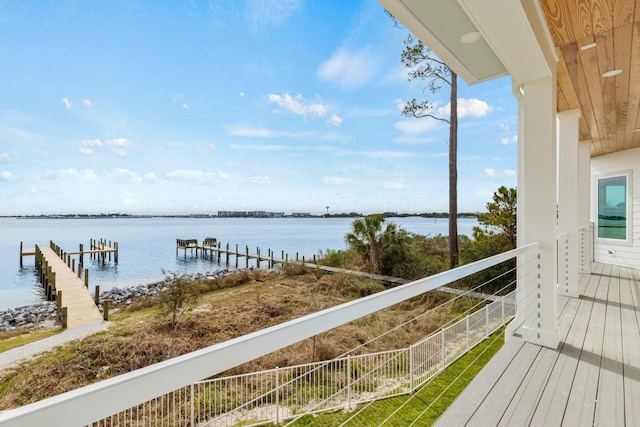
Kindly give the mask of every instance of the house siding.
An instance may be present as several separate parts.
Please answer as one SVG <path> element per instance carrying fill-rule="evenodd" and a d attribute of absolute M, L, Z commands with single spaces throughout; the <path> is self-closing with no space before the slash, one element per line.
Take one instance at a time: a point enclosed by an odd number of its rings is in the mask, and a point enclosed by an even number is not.
<path fill-rule="evenodd" d="M 640 148 L 636 148 L 602 156 L 591 158 L 591 221 L 596 224 L 594 231 L 595 236 L 593 249 L 594 261 L 599 262 L 631 267 L 640 268 Z M 618 244 L 611 240 L 604 241 L 597 238 L 597 178 L 604 176 L 623 172 L 631 171 L 631 175 L 628 183 L 631 187 L 631 201 L 632 206 L 630 230 L 632 234 L 630 243 L 622 242 Z"/>

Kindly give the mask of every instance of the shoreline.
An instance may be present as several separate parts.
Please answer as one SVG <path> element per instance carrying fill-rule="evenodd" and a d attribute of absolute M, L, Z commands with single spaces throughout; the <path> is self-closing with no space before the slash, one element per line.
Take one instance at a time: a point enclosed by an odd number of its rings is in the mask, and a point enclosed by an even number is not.
<path fill-rule="evenodd" d="M 24 329 L 43 328 L 51 329 L 59 325 L 56 314 L 56 301 L 44 301 L 39 303 L 12 308 L 0 311 L 0 333 L 12 331 L 20 328 Z M 122 288 L 115 287 L 100 293 L 100 301 L 108 300 L 116 306 L 130 304 L 134 299 L 155 296 L 166 287 L 168 277 L 159 281 Z M 254 266 L 247 269 L 232 269 L 224 268 L 211 272 L 190 274 L 195 280 L 212 279 L 218 279 L 242 270 L 255 270 Z M 98 306 L 102 312 L 102 302 Z"/>

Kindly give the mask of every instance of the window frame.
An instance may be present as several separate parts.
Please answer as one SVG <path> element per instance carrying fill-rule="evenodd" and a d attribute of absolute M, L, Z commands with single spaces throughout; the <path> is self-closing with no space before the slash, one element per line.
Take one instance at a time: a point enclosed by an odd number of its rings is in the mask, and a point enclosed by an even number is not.
<path fill-rule="evenodd" d="M 632 174 L 632 170 L 626 170 L 618 172 L 603 174 L 595 177 L 595 239 L 600 242 L 605 243 L 623 245 L 632 245 L 633 227 L 632 219 L 633 221 Z M 619 177 L 624 177 L 626 189 L 625 196 L 625 238 L 623 239 L 608 237 L 599 237 L 600 205 L 600 181 L 606 179 Z"/>

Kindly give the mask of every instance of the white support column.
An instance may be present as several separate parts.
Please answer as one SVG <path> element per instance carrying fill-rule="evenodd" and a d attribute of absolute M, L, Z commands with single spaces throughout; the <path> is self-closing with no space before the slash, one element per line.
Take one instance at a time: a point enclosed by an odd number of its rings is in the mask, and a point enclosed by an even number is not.
<path fill-rule="evenodd" d="M 591 190 L 590 186 L 591 180 L 591 157 L 590 153 L 591 147 L 591 141 L 580 141 L 578 145 L 578 205 L 579 255 L 579 272 L 585 274 L 591 274 L 591 249 L 592 243 L 590 233 L 590 200 Z"/>
<path fill-rule="evenodd" d="M 579 251 L 578 230 L 579 226 L 578 219 L 578 181 L 579 153 L 578 146 L 580 109 L 557 113 L 558 122 L 558 233 L 566 233 L 566 244 L 558 244 L 559 248 L 565 251 L 560 258 L 563 264 L 558 270 L 558 295 L 573 297 L 579 297 L 578 285 Z"/>
<path fill-rule="evenodd" d="M 526 341 L 552 348 L 557 348 L 559 341 L 557 326 L 557 294 L 556 285 L 557 267 L 556 172 L 556 96 L 555 73 L 549 77 L 523 84 L 513 91 L 519 101 L 518 168 L 518 247 L 533 242 L 540 242 L 539 255 L 535 258 L 518 258 L 518 315 L 513 327 L 507 332 L 520 334 Z"/>

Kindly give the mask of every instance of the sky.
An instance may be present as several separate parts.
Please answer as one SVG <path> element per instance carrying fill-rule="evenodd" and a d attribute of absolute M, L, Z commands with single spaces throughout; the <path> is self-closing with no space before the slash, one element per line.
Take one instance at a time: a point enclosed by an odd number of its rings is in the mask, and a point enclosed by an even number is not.
<path fill-rule="evenodd" d="M 413 98 L 432 102 L 434 114 L 447 117 L 449 89 L 431 95 L 423 82 L 409 81 L 400 57 L 407 29 L 396 28 L 377 1 L 300 0 L 196 1 L 120 0 L 88 2 L 73 0 L 32 1 L 0 0 L 0 215 L 131 213 L 136 214 L 216 214 L 218 210 L 327 213 L 356 212 L 362 213 L 389 212 L 416 213 L 448 210 L 448 124 L 428 118 L 406 118 L 401 115 L 402 106 Z M 459 78 L 458 211 L 482 211 L 498 186 L 516 187 L 517 106 L 508 77 L 469 87 Z"/>

